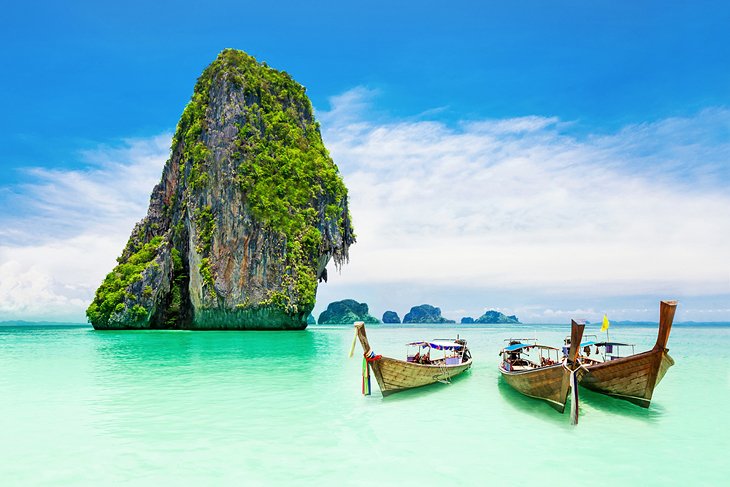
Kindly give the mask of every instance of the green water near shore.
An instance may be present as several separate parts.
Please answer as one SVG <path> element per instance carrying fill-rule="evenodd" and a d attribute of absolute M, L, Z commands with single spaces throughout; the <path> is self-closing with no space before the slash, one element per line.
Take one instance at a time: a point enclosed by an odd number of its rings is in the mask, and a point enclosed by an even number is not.
<path fill-rule="evenodd" d="M 496 367 L 503 338 L 533 334 L 546 343 L 560 344 L 568 325 L 453 326 L 449 327 L 368 327 L 369 340 L 376 352 L 401 358 L 407 341 L 454 336 L 457 331 L 468 340 L 475 360 L 472 370 L 452 382 L 401 393 L 383 399 L 373 380 L 373 396 L 360 396 L 360 360 L 346 358 L 354 334 L 350 327 L 311 327 L 301 332 L 96 332 L 88 328 L 0 327 L 0 477 L 2 485 L 84 485 L 119 482 L 141 485 L 208 484 L 405 485 L 411 483 L 557 485 L 581 481 L 591 485 L 725 485 L 728 474 L 730 379 L 730 327 L 675 327 L 668 343 L 676 363 L 656 390 L 650 410 L 581 389 L 581 415 L 578 427 L 543 403 L 520 395 L 501 382 Z M 611 338 L 637 343 L 637 351 L 653 346 L 656 327 L 612 328 Z"/>

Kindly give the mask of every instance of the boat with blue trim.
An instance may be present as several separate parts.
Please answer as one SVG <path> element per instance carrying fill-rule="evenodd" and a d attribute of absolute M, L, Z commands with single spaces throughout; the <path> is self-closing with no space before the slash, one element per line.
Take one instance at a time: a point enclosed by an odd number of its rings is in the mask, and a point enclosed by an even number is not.
<path fill-rule="evenodd" d="M 472 357 L 465 340 L 459 338 L 455 339 L 438 339 L 427 341 L 415 341 L 407 344 L 406 361 L 375 354 L 370 347 L 363 322 L 355 322 L 356 336 L 360 342 L 364 352 L 363 367 L 363 394 L 370 395 L 370 370 L 373 374 L 384 397 L 393 393 L 438 382 L 444 382 L 449 383 L 450 379 L 468 370 L 472 364 Z"/>
<path fill-rule="evenodd" d="M 522 394 L 545 401 L 559 412 L 563 413 L 567 402 L 568 394 L 573 390 L 573 398 L 571 410 L 571 421 L 577 423 L 578 408 L 577 383 L 576 373 L 580 370 L 576 359 L 578 351 L 577 344 L 580 343 L 585 325 L 572 320 L 571 331 L 571 339 L 575 346 L 570 347 L 567 356 L 561 358 L 559 349 L 540 344 L 534 339 L 508 339 L 509 344 L 500 351 L 502 359 L 499 365 L 499 370 L 504 381 Z"/>

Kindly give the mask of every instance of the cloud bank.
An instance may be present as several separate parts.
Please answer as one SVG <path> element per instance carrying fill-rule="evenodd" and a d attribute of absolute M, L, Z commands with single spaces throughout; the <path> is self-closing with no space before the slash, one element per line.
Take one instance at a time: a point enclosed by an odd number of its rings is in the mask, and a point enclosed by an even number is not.
<path fill-rule="evenodd" d="M 13 188 L 6 188 L 0 196 L 3 206 L 8 209 L 0 218 L 0 320 L 17 319 L 38 320 L 85 321 L 84 312 L 101 280 L 113 267 L 135 223 L 145 215 L 152 187 L 159 181 L 161 171 L 168 154 L 171 134 L 164 134 L 148 139 L 132 139 L 123 141 L 118 147 L 102 147 L 80 155 L 81 168 L 71 170 L 27 169 L 30 182 Z"/>
<path fill-rule="evenodd" d="M 540 287 L 590 295 L 630 295 L 646 293 L 717 294 L 730 292 L 730 234 L 728 174 L 730 110 L 708 109 L 691 118 L 669 119 L 650 124 L 632 125 L 615 134 L 575 136 L 556 118 L 534 116 L 510 119 L 465 122 L 454 128 L 434 121 L 373 123 L 351 114 L 361 112 L 370 93 L 361 89 L 333 99 L 333 110 L 321 114 L 326 144 L 340 166 L 351 192 L 352 211 L 359 241 L 352 251 L 353 259 L 346 271 L 347 279 L 364 283 L 399 282 L 458 283 L 464 287 L 531 289 Z"/>
<path fill-rule="evenodd" d="M 368 300 L 372 308 L 393 308 L 397 299 L 409 299 L 408 307 L 436 294 L 444 300 L 436 303 L 447 312 L 476 315 L 487 305 L 499 307 L 496 297 L 512 296 L 504 312 L 519 312 L 530 321 L 564 321 L 564 315 L 581 309 L 591 319 L 596 300 L 609 295 L 617 303 L 636 295 L 691 296 L 730 296 L 730 221 L 727 217 L 730 146 L 730 111 L 721 108 L 703 110 L 694 116 L 626 126 L 617 133 L 577 135 L 571 124 L 553 117 L 530 116 L 510 119 L 465 121 L 455 126 L 424 119 L 374 121 L 368 117 L 376 94 L 362 87 L 332 98 L 330 110 L 319 112 L 324 138 L 348 185 L 358 242 L 351 250 L 351 263 L 319 290 L 319 309 L 331 299 L 353 297 Z M 152 187 L 156 184 L 169 151 L 170 133 L 147 139 L 126 140 L 117 147 L 105 147 L 81 154 L 81 167 L 73 170 L 28 168 L 28 184 L 0 189 L 0 200 L 9 211 L 0 216 L 0 319 L 63 319 L 83 321 L 84 310 L 105 273 L 111 269 L 135 222 L 144 216 Z M 730 311 L 724 305 L 715 310 L 699 309 L 686 319 L 730 319 Z"/>

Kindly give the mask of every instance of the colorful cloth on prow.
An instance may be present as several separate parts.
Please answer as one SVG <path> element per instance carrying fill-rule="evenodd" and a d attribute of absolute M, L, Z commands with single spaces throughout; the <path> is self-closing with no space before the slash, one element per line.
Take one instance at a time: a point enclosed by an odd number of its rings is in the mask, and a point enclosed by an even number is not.
<path fill-rule="evenodd" d="M 371 349 L 365 356 L 367 362 L 373 362 L 382 358 L 382 355 L 376 355 Z"/>

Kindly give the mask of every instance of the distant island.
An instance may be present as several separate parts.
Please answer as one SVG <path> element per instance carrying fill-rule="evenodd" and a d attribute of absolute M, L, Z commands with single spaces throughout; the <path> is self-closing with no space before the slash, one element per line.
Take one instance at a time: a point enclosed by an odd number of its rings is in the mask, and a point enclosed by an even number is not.
<path fill-rule="evenodd" d="M 380 320 L 370 315 L 367 303 L 360 303 L 352 299 L 346 299 L 341 301 L 337 301 L 329 304 L 326 310 L 322 312 L 317 320 L 318 324 L 347 324 L 352 325 L 354 322 L 361 321 L 367 324 L 373 324 L 380 323 Z"/>
<path fill-rule="evenodd" d="M 395 324 L 400 324 L 401 322 L 400 318 L 396 312 L 395 311 L 391 311 L 389 310 L 384 313 L 382 318 L 382 322 L 384 323 Z"/>
<path fill-rule="evenodd" d="M 482 316 L 474 320 L 474 323 L 481 324 L 518 324 L 520 323 L 517 317 L 513 315 L 508 316 L 502 313 L 495 310 L 490 310 L 485 312 Z"/>
<path fill-rule="evenodd" d="M 403 319 L 403 323 L 421 323 L 438 324 L 455 323 L 455 321 L 447 319 L 441 316 L 441 309 L 428 304 L 422 304 L 424 305 L 415 306 L 411 308 L 410 312 L 405 315 Z"/>

